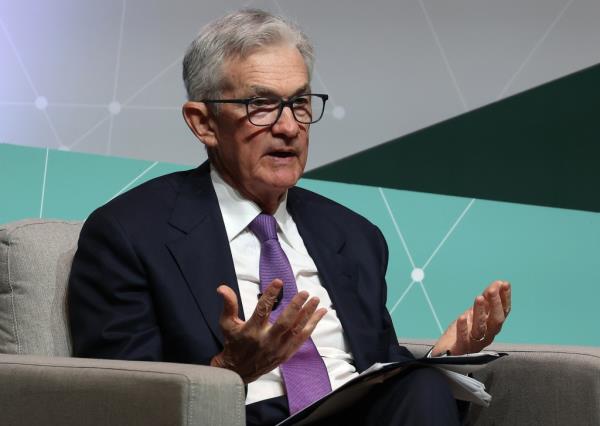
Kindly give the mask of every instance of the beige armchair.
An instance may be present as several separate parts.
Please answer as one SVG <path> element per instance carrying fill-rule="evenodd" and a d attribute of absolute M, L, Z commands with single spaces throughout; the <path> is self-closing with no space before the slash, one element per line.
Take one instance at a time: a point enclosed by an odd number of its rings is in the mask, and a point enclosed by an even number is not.
<path fill-rule="evenodd" d="M 226 370 L 193 365 L 72 358 L 65 305 L 67 279 L 82 223 L 57 220 L 25 220 L 0 226 L 0 423 L 8 425 L 245 425 L 244 388 L 239 376 Z M 472 407 L 466 423 L 476 425 L 600 425 L 600 348 L 523 345 L 495 345 L 494 349 L 511 353 L 482 370 L 476 377 L 485 383 L 493 398 L 490 408 Z M 425 354 L 432 342 L 400 340 L 416 355 Z"/>
<path fill-rule="evenodd" d="M 82 223 L 56 220 L 25 220 L 0 226 L 0 424 L 5 425 L 238 425 L 245 425 L 244 388 L 239 376 L 230 371 L 203 366 L 169 363 L 142 362 L 71 358 L 70 343 L 66 313 L 66 291 L 69 272 Z"/>

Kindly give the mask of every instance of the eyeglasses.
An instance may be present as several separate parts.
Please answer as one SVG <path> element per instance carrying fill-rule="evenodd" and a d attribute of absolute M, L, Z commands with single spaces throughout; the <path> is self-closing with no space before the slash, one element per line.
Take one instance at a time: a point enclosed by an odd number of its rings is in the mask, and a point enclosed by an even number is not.
<path fill-rule="evenodd" d="M 328 94 L 302 94 L 291 98 L 287 100 L 277 97 L 255 97 L 244 99 L 230 99 L 212 100 L 214 99 L 201 100 L 201 102 L 218 104 L 219 103 L 245 104 L 248 119 L 254 126 L 271 126 L 277 122 L 286 106 L 291 109 L 294 119 L 298 122 L 304 124 L 310 124 L 315 123 L 321 119 L 323 115 L 325 104 L 328 98 Z"/>

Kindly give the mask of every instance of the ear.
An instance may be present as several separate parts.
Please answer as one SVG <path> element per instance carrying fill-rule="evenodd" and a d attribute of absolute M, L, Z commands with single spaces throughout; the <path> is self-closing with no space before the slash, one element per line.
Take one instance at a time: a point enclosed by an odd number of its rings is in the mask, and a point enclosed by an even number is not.
<path fill-rule="evenodd" d="M 216 135 L 216 124 L 212 113 L 205 103 L 189 101 L 182 106 L 182 113 L 187 124 L 190 129 L 199 140 L 205 145 L 210 148 L 214 148 L 218 143 Z"/>

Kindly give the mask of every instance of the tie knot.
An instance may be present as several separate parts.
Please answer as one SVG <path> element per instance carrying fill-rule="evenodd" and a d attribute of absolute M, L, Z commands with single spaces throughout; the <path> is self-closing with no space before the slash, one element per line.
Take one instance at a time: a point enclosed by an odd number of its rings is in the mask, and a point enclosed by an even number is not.
<path fill-rule="evenodd" d="M 250 223 L 249 227 L 254 234 L 255 234 L 262 244 L 268 240 L 277 239 L 277 224 L 275 219 L 272 215 L 261 213 Z"/>

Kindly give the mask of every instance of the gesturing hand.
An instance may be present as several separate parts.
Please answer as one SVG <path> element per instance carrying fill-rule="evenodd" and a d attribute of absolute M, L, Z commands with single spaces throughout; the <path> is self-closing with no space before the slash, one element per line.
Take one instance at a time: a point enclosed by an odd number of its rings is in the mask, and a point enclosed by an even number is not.
<path fill-rule="evenodd" d="M 433 357 L 449 351 L 454 355 L 478 352 L 490 344 L 499 332 L 511 309 L 511 287 L 509 283 L 504 281 L 495 281 L 486 288 L 482 295 L 477 296 L 472 307 L 468 309 L 453 322 L 436 344 L 432 352 Z"/>
<path fill-rule="evenodd" d="M 224 349 L 211 360 L 211 366 L 226 368 L 237 372 L 245 383 L 249 383 L 280 365 L 292 356 L 310 336 L 317 324 L 327 311 L 324 307 L 317 310 L 319 299 L 314 297 L 309 300 L 309 292 L 301 291 L 295 295 L 274 323 L 269 323 L 269 316 L 283 285 L 281 280 L 275 278 L 262 294 L 251 317 L 245 322 L 239 318 L 237 298 L 233 290 L 225 285 L 218 286 L 217 291 L 223 298 L 224 306 L 220 321 L 220 326 L 224 336 Z"/>

